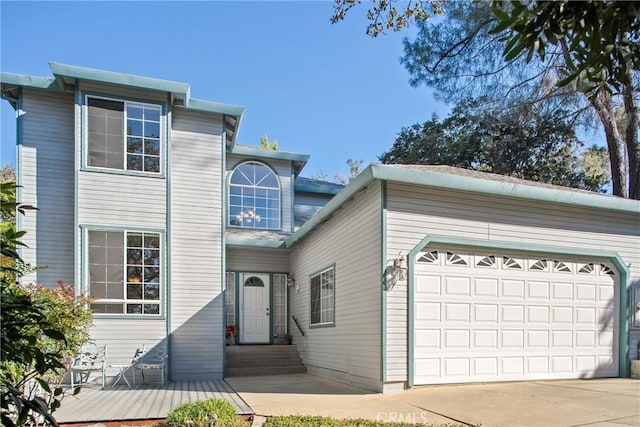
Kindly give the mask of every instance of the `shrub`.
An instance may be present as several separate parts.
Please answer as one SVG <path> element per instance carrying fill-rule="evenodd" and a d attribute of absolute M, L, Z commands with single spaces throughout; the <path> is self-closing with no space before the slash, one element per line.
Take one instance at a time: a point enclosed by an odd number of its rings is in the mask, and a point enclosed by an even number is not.
<path fill-rule="evenodd" d="M 238 427 L 244 425 L 244 421 L 236 413 L 234 406 L 224 399 L 210 399 L 206 400 L 186 403 L 176 408 L 169 413 L 164 424 L 168 427 L 180 427 L 184 426 L 201 427 L 208 427 L 211 425 L 222 427 Z M 217 424 L 213 421 L 217 418 Z"/>

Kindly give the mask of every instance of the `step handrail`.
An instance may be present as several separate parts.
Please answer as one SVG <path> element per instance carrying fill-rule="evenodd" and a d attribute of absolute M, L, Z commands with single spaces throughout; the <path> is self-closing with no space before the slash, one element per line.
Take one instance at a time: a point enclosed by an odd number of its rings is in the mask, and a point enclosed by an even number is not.
<path fill-rule="evenodd" d="M 304 338 L 305 334 L 305 333 L 299 323 L 296 317 L 292 315 L 293 316 L 291 316 L 295 324 L 302 335 Z"/>

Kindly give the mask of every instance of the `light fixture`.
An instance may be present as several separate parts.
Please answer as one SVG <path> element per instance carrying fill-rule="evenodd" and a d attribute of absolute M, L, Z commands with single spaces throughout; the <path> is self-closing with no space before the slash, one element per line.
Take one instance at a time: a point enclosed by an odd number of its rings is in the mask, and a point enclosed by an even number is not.
<path fill-rule="evenodd" d="M 399 253 L 398 257 L 393 260 L 393 274 L 396 279 L 400 281 L 406 280 L 407 272 L 407 262 L 406 257 L 403 256 L 402 253 Z"/>
<path fill-rule="evenodd" d="M 294 277 L 289 273 L 288 275 L 287 273 L 287 286 L 290 287 L 295 286 L 296 282 Z"/>

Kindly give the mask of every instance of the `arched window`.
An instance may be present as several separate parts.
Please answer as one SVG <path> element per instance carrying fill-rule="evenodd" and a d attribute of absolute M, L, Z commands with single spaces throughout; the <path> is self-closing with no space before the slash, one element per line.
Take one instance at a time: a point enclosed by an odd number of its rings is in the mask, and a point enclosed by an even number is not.
<path fill-rule="evenodd" d="M 280 229 L 280 214 L 281 210 L 280 195 L 280 184 L 278 178 L 270 168 L 261 163 L 250 161 L 238 165 L 232 172 L 229 183 L 229 225 L 247 228 L 270 229 Z"/>

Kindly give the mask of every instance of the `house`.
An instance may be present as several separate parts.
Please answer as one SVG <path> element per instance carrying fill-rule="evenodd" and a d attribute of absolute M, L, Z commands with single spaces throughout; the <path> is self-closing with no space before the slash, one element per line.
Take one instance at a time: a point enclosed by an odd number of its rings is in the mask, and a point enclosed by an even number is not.
<path fill-rule="evenodd" d="M 271 344 L 279 333 L 291 335 L 308 372 L 379 391 L 395 391 L 416 385 L 482 381 L 627 376 L 640 339 L 640 202 L 444 166 L 369 166 L 345 188 L 300 177 L 309 156 L 241 145 L 237 141 L 243 108 L 192 98 L 187 84 L 54 63 L 49 64 L 54 77 L 34 77 L 5 73 L 0 76 L 2 95 L 17 111 L 18 176 L 21 200 L 41 209 L 18 220 L 27 232 L 23 257 L 32 264 L 49 266 L 26 278 L 50 285 L 62 279 L 94 300 L 93 340 L 108 345 L 110 363 L 126 362 L 139 345 L 168 347 L 171 379 L 222 378 L 226 363 L 226 325 L 238 327 L 233 344 Z"/>

